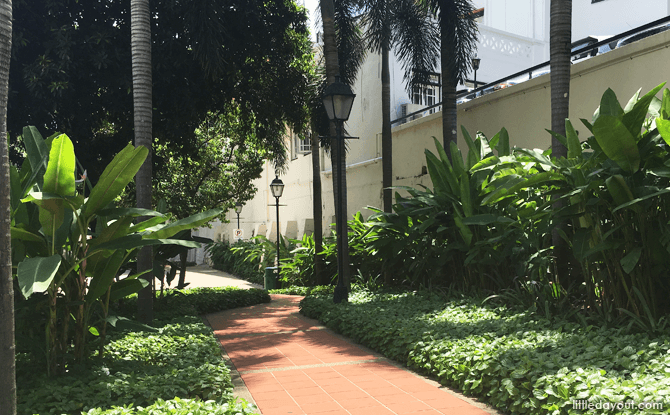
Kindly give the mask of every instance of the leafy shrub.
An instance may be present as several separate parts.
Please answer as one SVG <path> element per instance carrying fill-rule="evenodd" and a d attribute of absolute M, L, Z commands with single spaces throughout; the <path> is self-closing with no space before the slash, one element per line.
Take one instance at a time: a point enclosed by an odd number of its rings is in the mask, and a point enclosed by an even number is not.
<path fill-rule="evenodd" d="M 184 316 L 195 316 L 241 307 L 270 302 L 270 297 L 267 291 L 259 289 L 242 289 L 234 287 L 213 287 L 211 288 L 196 288 L 180 290 L 169 290 L 161 298 L 158 292 L 154 300 L 154 315 L 156 320 L 165 321 Z M 137 296 L 134 295 L 120 301 L 117 307 L 120 313 L 124 315 L 134 316 L 137 308 Z"/>
<path fill-rule="evenodd" d="M 573 400 L 586 400 L 593 402 L 661 402 L 666 411 L 670 402 L 670 379 L 666 375 L 670 362 L 670 335 L 650 337 L 646 334 L 625 334 L 622 329 L 599 328 L 563 322 L 553 323 L 526 312 L 510 310 L 504 307 L 481 306 L 480 301 L 466 297 L 448 299 L 429 292 L 378 294 L 362 291 L 350 296 L 348 304 L 334 305 L 330 298 L 315 296 L 307 297 L 301 301 L 301 312 L 310 317 L 317 318 L 329 327 L 396 360 L 403 362 L 435 377 L 442 383 L 460 388 L 467 394 L 483 397 L 496 407 L 518 414 L 579 414 L 581 410 L 573 408 Z M 617 411 L 622 414 L 640 413 L 634 409 Z M 665 413 L 663 409 L 650 409 L 644 413 Z"/>
<path fill-rule="evenodd" d="M 239 401 L 220 404 L 214 401 L 200 401 L 175 398 L 175 399 L 166 401 L 159 399 L 153 404 L 145 408 L 115 407 L 109 410 L 93 409 L 85 413 L 88 415 L 153 415 L 160 414 L 183 415 L 243 415 L 256 413 L 254 407 L 243 401 Z"/>
<path fill-rule="evenodd" d="M 218 288 L 200 288 L 169 292 L 164 298 L 156 298 L 154 305 L 156 319 L 169 322 L 152 331 L 112 331 L 108 336 L 109 342 L 102 359 L 90 360 L 88 367 L 72 366 L 66 375 L 56 378 L 48 378 L 43 374 L 44 368 L 30 354 L 22 352 L 17 353 L 17 374 L 19 414 L 48 413 L 79 413 L 86 410 L 91 413 L 130 414 L 206 413 L 241 414 L 253 413 L 253 408 L 243 402 L 235 403 L 231 393 L 232 387 L 229 370 L 222 362 L 219 345 L 197 315 L 270 301 L 267 291 L 257 289 L 245 290 L 232 287 Z M 136 297 L 122 299 L 115 309 L 120 314 L 130 318 L 136 309 Z M 126 322 L 125 327 L 134 327 Z"/>
<path fill-rule="evenodd" d="M 254 241 L 238 241 L 232 246 L 226 241 L 211 243 L 207 248 L 213 263 L 213 268 L 232 274 L 239 278 L 261 285 L 264 285 L 264 268 L 257 262 L 246 261 L 247 255 L 246 248 L 250 249 L 254 247 Z M 231 249 L 233 248 L 242 248 L 240 249 Z"/>
<path fill-rule="evenodd" d="M 104 357 L 93 367 L 83 368 L 54 379 L 47 378 L 43 375 L 29 374 L 17 378 L 19 414 L 50 413 L 76 413 L 92 410 L 96 413 L 115 406 L 129 408 L 157 405 L 157 410 L 161 410 L 161 399 L 183 398 L 210 401 L 222 405 L 233 401 L 229 369 L 222 363 L 219 346 L 209 330 L 198 317 L 183 317 L 178 321 L 168 324 L 154 332 L 114 332 L 110 334 L 111 339 Z M 167 411 L 154 413 L 174 413 Z"/>

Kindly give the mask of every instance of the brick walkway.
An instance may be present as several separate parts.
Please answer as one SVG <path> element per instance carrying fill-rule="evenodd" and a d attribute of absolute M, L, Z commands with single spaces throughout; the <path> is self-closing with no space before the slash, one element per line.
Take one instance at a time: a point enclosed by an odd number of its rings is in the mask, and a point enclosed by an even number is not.
<path fill-rule="evenodd" d="M 299 296 L 272 295 L 272 303 L 210 314 L 206 317 L 235 369 L 234 380 L 243 392 L 246 388 L 250 394 L 241 396 L 256 403 L 263 415 L 308 414 L 340 415 L 422 414 L 485 415 L 497 413 L 483 405 L 458 395 L 428 380 L 398 366 L 392 362 L 327 330 L 316 321 L 298 314 Z"/>

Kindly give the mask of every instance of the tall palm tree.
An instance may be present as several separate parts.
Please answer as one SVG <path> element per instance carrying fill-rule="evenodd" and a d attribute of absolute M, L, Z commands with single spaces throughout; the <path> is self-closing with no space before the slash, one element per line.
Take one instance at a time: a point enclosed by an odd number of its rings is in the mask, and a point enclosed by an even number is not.
<path fill-rule="evenodd" d="M 565 136 L 565 120 L 568 116 L 569 108 L 571 36 L 572 0 L 551 0 L 550 19 L 550 77 L 551 87 L 551 119 L 552 131 Z M 555 263 L 557 276 L 564 285 L 569 284 L 569 262 L 570 254 L 568 244 L 560 235 L 560 230 L 565 232 L 567 223 L 563 222 L 558 224 L 552 233 L 552 242 L 554 246 Z M 567 157 L 567 149 L 560 141 L 552 136 L 552 156 L 557 157 Z M 560 209 L 564 206 L 562 201 L 558 201 L 553 205 L 554 209 Z"/>
<path fill-rule="evenodd" d="M 10 190 L 9 157 L 7 137 L 7 105 L 12 33 L 12 0 L 1 0 L 0 5 L 0 413 L 8 415 L 15 415 L 17 410 L 16 401 L 14 313 L 13 281 L 12 274 L 10 224 Z"/>
<path fill-rule="evenodd" d="M 446 152 L 451 157 L 451 143 L 457 143 L 457 127 L 456 88 L 459 82 L 463 82 L 471 66 L 471 58 L 475 52 L 478 30 L 473 14 L 474 7 L 470 0 L 424 0 L 428 2 L 437 16 L 440 29 L 441 55 L 442 103 L 443 144 Z"/>
<path fill-rule="evenodd" d="M 362 22 L 366 35 L 367 47 L 374 52 L 381 53 L 382 109 L 382 157 L 383 189 L 383 210 L 391 213 L 392 201 L 392 147 L 389 54 L 392 47 L 395 51 L 403 66 L 405 79 L 410 96 L 414 87 L 428 82 L 428 76 L 435 68 L 439 51 L 439 36 L 436 27 L 431 20 L 428 7 L 423 3 L 412 0 L 362 0 L 363 12 Z"/>
<path fill-rule="evenodd" d="M 152 90 L 151 41 L 151 28 L 149 0 L 131 0 L 131 44 L 135 142 L 135 146 L 145 146 L 149 151 L 148 156 L 136 176 L 136 195 L 138 208 L 151 209 L 152 163 Z M 145 247 L 138 253 L 137 264 L 137 272 L 150 271 L 143 277 L 150 282 L 138 295 L 138 318 L 143 322 L 150 322 L 153 318 L 153 296 L 152 287 L 153 275 L 151 271 L 153 267 L 152 251 L 151 247 Z"/>

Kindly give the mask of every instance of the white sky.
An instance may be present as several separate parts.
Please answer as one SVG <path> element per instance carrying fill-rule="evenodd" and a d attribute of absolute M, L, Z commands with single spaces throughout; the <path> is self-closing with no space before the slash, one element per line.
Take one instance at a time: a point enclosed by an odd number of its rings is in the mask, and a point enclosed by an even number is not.
<path fill-rule="evenodd" d="M 297 0 L 297 4 L 304 5 L 308 9 L 309 17 L 309 28 L 311 35 L 311 40 L 314 41 L 316 40 L 316 36 L 317 30 L 315 26 L 318 19 L 316 15 L 318 7 L 319 0 Z"/>

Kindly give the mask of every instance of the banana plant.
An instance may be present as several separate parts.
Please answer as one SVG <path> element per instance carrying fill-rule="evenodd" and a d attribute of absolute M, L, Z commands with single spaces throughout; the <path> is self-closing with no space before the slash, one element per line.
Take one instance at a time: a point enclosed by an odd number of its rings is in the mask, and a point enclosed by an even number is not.
<path fill-rule="evenodd" d="M 640 317 L 645 309 L 652 310 L 652 315 L 657 316 L 670 306 L 659 294 L 662 281 L 668 282 L 661 270 L 669 267 L 670 237 L 667 213 L 670 189 L 670 155 L 667 150 L 670 139 L 670 92 L 664 89 L 662 100 L 656 97 L 665 84 L 661 84 L 642 96 L 639 91 L 622 107 L 613 91 L 609 89 L 604 93 L 591 121 L 581 120 L 590 136 L 582 141 L 570 120 L 566 120 L 566 136 L 548 131 L 568 148 L 568 158 L 558 159 L 551 157 L 550 151 L 516 149 L 518 160 L 530 164 L 526 177 L 494 177 L 487 187 L 488 194 L 483 203 L 498 203 L 505 198 L 521 197 L 529 188 L 541 192 L 546 200 L 556 195 L 565 201 L 564 208 L 558 211 L 545 204 L 543 208 L 551 217 L 553 222 L 567 220 L 572 222 L 570 234 L 562 234 L 572 247 L 575 258 L 581 264 L 591 306 L 627 310 Z"/>
<path fill-rule="evenodd" d="M 104 334 L 108 323 L 115 324 L 119 319 L 109 314 L 109 303 L 138 291 L 152 279 L 136 274 L 120 278 L 120 269 L 135 257 L 137 249 L 150 245 L 179 245 L 187 247 L 199 247 L 195 242 L 169 238 L 182 231 L 205 224 L 221 213 L 219 208 L 168 224 L 167 217 L 153 210 L 113 207 L 113 201 L 132 180 L 148 153 L 146 148 L 129 145 L 120 152 L 105 169 L 94 188 L 86 179 L 76 180 L 75 173 L 77 164 L 71 140 L 64 134 L 56 135 L 44 140 L 35 127 L 26 127 L 23 132 L 27 155 L 21 169 L 11 168 L 11 225 L 14 266 L 19 287 L 24 298 L 36 293 L 45 293 L 49 310 L 48 321 L 45 328 L 48 369 L 50 374 L 62 373 L 66 366 L 66 356 L 73 344 L 75 361 L 83 362 L 86 356 L 87 337 Z M 101 318 L 96 324 L 89 323 L 93 310 L 99 311 Z M 87 198 L 83 195 L 86 183 L 91 188 Z M 69 327 L 74 319 L 74 328 Z"/>

